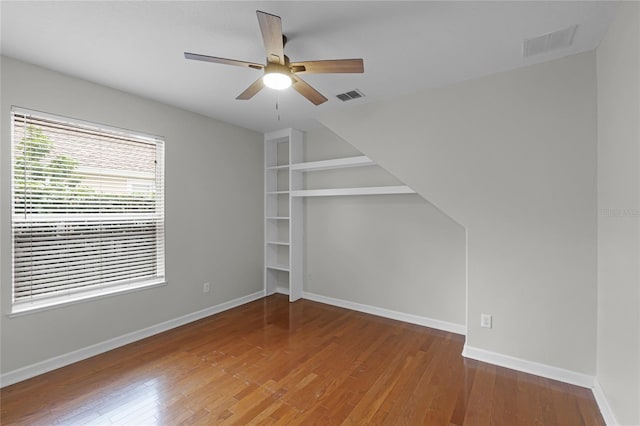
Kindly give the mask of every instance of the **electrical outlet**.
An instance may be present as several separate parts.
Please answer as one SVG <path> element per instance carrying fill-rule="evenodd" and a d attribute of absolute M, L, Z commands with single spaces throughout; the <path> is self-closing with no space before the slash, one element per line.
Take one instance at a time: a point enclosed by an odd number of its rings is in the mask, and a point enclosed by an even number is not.
<path fill-rule="evenodd" d="M 206 293 L 210 292 L 210 284 L 209 282 L 205 282 L 203 285 L 203 292 Z"/>
<path fill-rule="evenodd" d="M 492 328 L 492 316 L 489 314 L 481 314 L 481 321 L 480 323 L 481 327 L 488 328 Z"/>

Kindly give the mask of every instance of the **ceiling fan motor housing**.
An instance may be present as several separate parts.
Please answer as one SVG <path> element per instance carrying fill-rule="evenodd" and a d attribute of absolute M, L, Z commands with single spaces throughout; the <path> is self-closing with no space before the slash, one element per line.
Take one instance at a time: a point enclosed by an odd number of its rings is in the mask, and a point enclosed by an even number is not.
<path fill-rule="evenodd" d="M 265 73 L 265 74 L 276 73 L 288 75 L 290 74 L 290 70 L 288 65 L 281 65 L 280 63 L 270 62 L 272 63 L 267 63 L 267 64 L 264 69 Z"/>

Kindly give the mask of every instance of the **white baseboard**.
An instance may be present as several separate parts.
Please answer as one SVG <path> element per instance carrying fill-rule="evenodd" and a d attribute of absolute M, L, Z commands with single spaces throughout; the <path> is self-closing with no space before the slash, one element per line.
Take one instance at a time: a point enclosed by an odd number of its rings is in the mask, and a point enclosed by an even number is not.
<path fill-rule="evenodd" d="M 609 426 L 615 426 L 619 424 L 608 401 L 600 384 L 597 377 L 594 382 L 593 394 L 597 404 L 604 419 L 606 424 Z"/>
<path fill-rule="evenodd" d="M 151 336 L 215 314 L 219 313 L 264 297 L 266 293 L 262 290 L 257 292 L 195 312 L 158 324 L 114 338 L 74 351 L 58 356 L 24 367 L 0 375 L 0 387 L 4 387 L 30 378 L 65 366 Z"/>
<path fill-rule="evenodd" d="M 579 386 L 587 388 L 593 388 L 594 384 L 594 377 L 586 374 L 547 365 L 486 350 L 472 347 L 465 344 L 462 354 L 465 357 L 523 372 Z"/>
<path fill-rule="evenodd" d="M 457 334 L 466 335 L 466 327 L 462 325 L 415 315 L 377 307 L 358 303 L 340 299 L 325 296 L 313 293 L 304 292 L 302 296 L 305 299 L 353 310 L 405 322 L 424 326 Z"/>

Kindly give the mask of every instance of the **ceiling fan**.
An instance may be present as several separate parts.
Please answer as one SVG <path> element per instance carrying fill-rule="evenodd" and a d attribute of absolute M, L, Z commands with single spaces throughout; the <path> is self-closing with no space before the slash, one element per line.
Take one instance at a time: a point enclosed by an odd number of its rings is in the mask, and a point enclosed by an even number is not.
<path fill-rule="evenodd" d="M 319 60 L 315 61 L 291 62 L 284 53 L 284 49 L 287 39 L 282 32 L 281 17 L 260 11 L 256 11 L 267 55 L 267 61 L 265 65 L 249 62 L 185 52 L 185 58 L 189 59 L 251 68 L 264 71 L 264 75 L 254 82 L 235 99 L 244 100 L 250 99 L 265 86 L 280 90 L 292 87 L 316 106 L 325 102 L 328 99 L 299 77 L 299 74 L 330 73 L 364 73 L 363 59 Z"/>

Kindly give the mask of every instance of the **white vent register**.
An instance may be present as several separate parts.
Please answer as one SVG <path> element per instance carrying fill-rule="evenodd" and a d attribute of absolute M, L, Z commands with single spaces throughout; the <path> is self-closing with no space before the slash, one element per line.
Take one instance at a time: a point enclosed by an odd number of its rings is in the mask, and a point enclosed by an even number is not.
<path fill-rule="evenodd" d="M 524 39 L 523 44 L 523 57 L 528 57 L 541 54 L 571 46 L 577 29 L 579 25 L 574 25 L 569 27 L 528 39 Z"/>
<path fill-rule="evenodd" d="M 337 98 L 344 102 L 347 101 L 364 97 L 365 96 L 359 89 L 355 89 L 350 91 L 336 95 Z"/>

